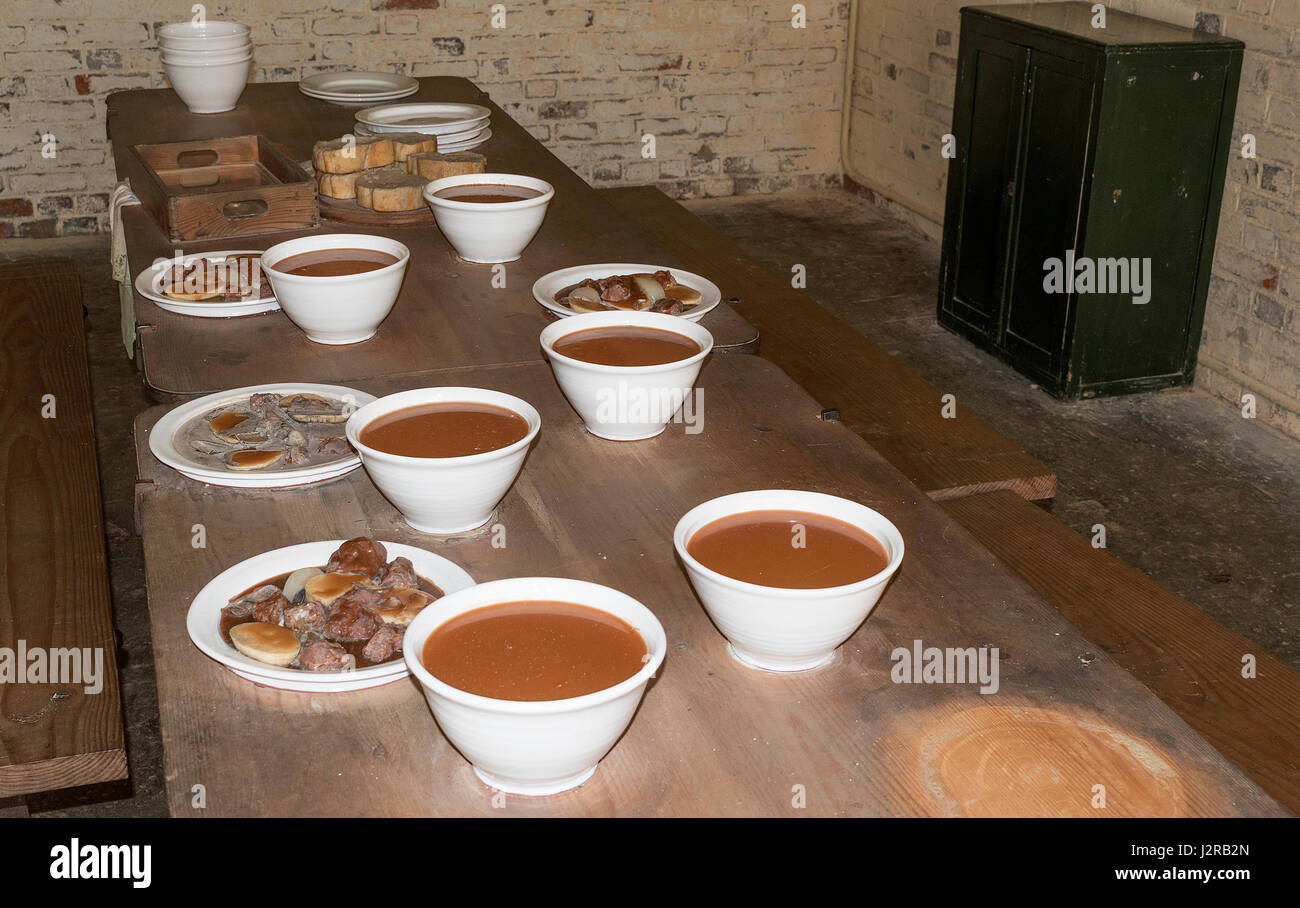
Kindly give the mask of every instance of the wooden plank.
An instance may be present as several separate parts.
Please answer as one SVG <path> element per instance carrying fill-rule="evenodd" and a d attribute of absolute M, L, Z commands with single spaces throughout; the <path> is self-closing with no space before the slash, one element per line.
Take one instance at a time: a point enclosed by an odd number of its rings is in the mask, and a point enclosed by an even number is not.
<path fill-rule="evenodd" d="M 47 673 L 42 684 L 32 662 L 17 665 L 25 681 L 1 675 L 7 683 L 0 683 L 0 798 L 126 778 L 127 772 L 86 354 L 80 287 L 74 264 L 66 259 L 0 266 L 0 462 L 0 646 L 13 667 L 20 646 L 30 653 L 42 651 Z M 99 690 L 89 693 L 83 676 L 70 677 L 62 664 L 55 679 L 52 663 L 58 649 L 84 649 L 99 657 Z"/>
<path fill-rule="evenodd" d="M 370 342 L 327 349 L 311 342 L 280 312 L 234 319 L 202 319 L 168 313 L 136 294 L 133 301 L 146 382 L 162 398 L 183 397 L 277 379 L 330 382 L 416 370 L 541 361 L 537 335 L 553 317 L 532 298 L 532 282 L 551 270 L 592 262 L 641 262 L 683 267 L 667 246 L 649 238 L 466 79 L 427 78 L 410 99 L 476 102 L 491 107 L 493 138 L 475 150 L 487 156 L 489 170 L 527 174 L 547 180 L 557 189 L 543 226 L 520 260 L 498 268 L 459 261 L 435 226 L 358 227 L 324 222 L 318 230 L 277 233 L 184 244 L 185 253 L 237 248 L 263 248 L 292 237 L 325 231 L 382 233 L 411 247 L 412 261 L 395 309 Z M 355 110 L 305 97 L 292 82 L 250 84 L 235 111 L 219 118 L 189 115 L 171 90 L 125 91 L 110 97 L 108 120 L 119 176 L 129 171 L 121 149 L 130 144 L 200 139 L 245 129 L 271 136 L 295 160 L 309 160 L 313 141 L 343 134 L 352 128 Z M 173 256 L 175 249 L 147 212 L 134 207 L 124 210 L 123 221 L 133 276 L 160 257 Z M 757 331 L 724 302 L 701 322 L 714 334 L 718 352 L 752 352 L 758 347 Z"/>
<path fill-rule="evenodd" d="M 521 395 L 540 410 L 544 425 L 524 469 L 492 521 L 505 528 L 505 548 L 495 548 L 490 530 L 451 538 L 424 536 L 407 528 L 361 470 L 321 487 L 267 492 L 218 490 L 188 481 L 151 458 L 147 433 L 166 408 L 148 409 L 136 423 L 139 488 L 169 801 L 177 815 L 1137 815 L 1276 815 L 1283 811 L 1111 659 L 1079 660 L 1093 645 L 852 432 L 819 418 L 820 407 L 775 366 L 756 357 L 716 356 L 702 371 L 704 431 L 689 435 L 678 425 L 650 442 L 614 444 L 587 435 L 542 364 L 399 376 L 356 383 L 371 394 L 433 384 L 471 384 Z M 440 734 L 414 681 L 341 695 L 294 694 L 254 686 L 204 657 L 184 631 L 187 603 L 220 570 L 262 551 L 292 543 L 363 535 L 418 545 L 453 559 L 479 580 L 540 574 L 581 578 L 610 585 L 644 601 L 664 622 L 670 654 L 627 733 L 584 787 L 557 797 L 497 802 Z M 851 497 L 879 509 L 897 524 L 909 548 L 901 569 L 875 612 L 825 669 L 794 676 L 760 674 L 731 660 L 675 559 L 670 532 L 681 514 L 706 498 L 745 489 L 793 485 Z M 920 640 L 927 646 L 998 646 L 1002 654 L 998 693 L 982 696 L 972 684 L 891 684 L 891 652 Z M 1105 810 L 1091 807 L 1097 783 L 1108 791 Z M 206 548 L 192 548 L 194 524 L 206 529 Z M 194 785 L 204 785 L 206 808 L 193 807 Z M 796 786 L 804 786 L 806 807 L 795 807 Z"/>
<path fill-rule="evenodd" d="M 1292 811 L 1300 813 L 1300 674 L 1247 639 L 1225 627 L 1194 605 L 1085 539 L 1041 509 L 1006 491 L 944 502 L 944 509 L 1071 621 L 1263 788 Z M 1243 660 L 1248 654 L 1255 659 L 1255 677 L 1243 677 Z"/>
<path fill-rule="evenodd" d="M 1055 493 L 1056 476 L 1049 468 L 958 403 L 957 418 L 943 418 L 943 392 L 760 263 L 742 252 L 736 245 L 653 187 L 603 189 L 600 194 L 681 258 L 687 270 L 704 268 L 743 317 L 757 328 L 762 339 L 761 355 L 782 367 L 826 408 L 838 409 L 844 422 L 936 501 L 999 489 L 1009 489 L 1029 499 L 1051 498 Z"/>

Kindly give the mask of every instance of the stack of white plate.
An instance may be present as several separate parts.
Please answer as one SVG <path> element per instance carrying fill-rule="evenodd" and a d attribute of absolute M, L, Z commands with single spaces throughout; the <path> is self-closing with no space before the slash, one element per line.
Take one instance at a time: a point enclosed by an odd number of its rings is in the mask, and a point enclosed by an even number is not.
<path fill-rule="evenodd" d="M 300 81 L 299 88 L 303 95 L 341 105 L 370 105 L 398 100 L 418 91 L 419 85 L 416 79 L 398 74 L 379 72 L 338 72 L 313 75 Z"/>
<path fill-rule="evenodd" d="M 450 102 L 391 104 L 367 108 L 356 113 L 356 135 L 382 135 L 388 133 L 413 132 L 437 136 L 439 153 L 469 150 L 486 141 L 492 134 L 489 126 L 490 110 L 480 105 Z"/>
<path fill-rule="evenodd" d="M 174 89 L 192 113 L 216 113 L 233 109 L 246 84 L 251 64 L 252 50 L 249 25 L 232 22 L 205 21 L 202 25 L 189 22 L 164 25 L 158 31 L 159 47 L 165 71 Z"/>

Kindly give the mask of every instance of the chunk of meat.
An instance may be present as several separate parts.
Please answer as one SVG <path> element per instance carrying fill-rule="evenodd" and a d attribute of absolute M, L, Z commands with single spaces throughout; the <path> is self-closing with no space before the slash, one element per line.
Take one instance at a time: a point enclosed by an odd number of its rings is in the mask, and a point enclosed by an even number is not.
<path fill-rule="evenodd" d="M 274 594 L 255 602 L 253 606 L 252 613 L 255 621 L 279 625 L 283 624 L 284 611 L 289 605 L 288 601 L 278 589 Z"/>
<path fill-rule="evenodd" d="M 331 609 L 325 624 L 325 634 L 336 641 L 357 642 L 367 640 L 372 637 L 382 624 L 381 619 L 370 609 L 352 602 L 337 601 Z"/>
<path fill-rule="evenodd" d="M 289 606 L 283 612 L 283 624 L 297 633 L 304 633 L 323 630 L 326 619 L 325 608 L 318 602 L 306 601 Z"/>
<path fill-rule="evenodd" d="M 377 663 L 385 662 L 395 654 L 401 652 L 404 633 L 404 629 L 384 624 L 370 639 L 362 651 L 362 656 L 369 661 Z"/>
<path fill-rule="evenodd" d="M 674 286 L 679 283 L 669 270 L 660 270 L 653 273 L 653 278 L 666 288 Z"/>
<path fill-rule="evenodd" d="M 318 455 L 346 455 L 351 453 L 351 447 L 344 436 L 330 436 L 319 439 L 317 450 Z"/>
<path fill-rule="evenodd" d="M 602 299 L 608 302 L 617 302 L 629 299 L 633 295 L 631 290 L 625 283 L 617 282 L 611 284 L 602 290 L 601 295 Z"/>
<path fill-rule="evenodd" d="M 387 565 L 378 580 L 378 586 L 385 589 L 399 587 L 404 588 L 419 589 L 419 580 L 412 563 L 407 558 L 399 556 Z"/>
<path fill-rule="evenodd" d="M 222 608 L 221 613 L 223 617 L 228 618 L 247 619 L 251 617 L 252 613 L 252 603 L 245 599 L 241 599 L 230 603 Z"/>
<path fill-rule="evenodd" d="M 278 395 L 267 393 L 256 393 L 250 396 L 249 407 L 255 414 L 265 418 L 271 416 L 273 412 L 273 408 L 277 405 L 279 399 Z"/>
<path fill-rule="evenodd" d="M 649 311 L 659 313 L 673 315 L 680 315 L 684 310 L 684 305 L 680 301 L 665 297 L 654 304 Z"/>
<path fill-rule="evenodd" d="M 360 573 L 372 578 L 378 577 L 385 567 L 387 562 L 386 551 L 381 542 L 364 537 L 359 537 L 347 541 L 334 552 L 325 568 L 326 572 Z"/>
<path fill-rule="evenodd" d="M 280 588 L 271 583 L 264 585 L 230 602 L 222 610 L 222 614 L 227 617 L 247 618 L 251 616 L 252 620 L 276 624 L 281 623 L 282 611 L 288 604 Z"/>
<path fill-rule="evenodd" d="M 337 671 L 349 671 L 355 669 L 356 662 L 355 657 L 348 653 L 339 644 L 326 641 L 316 641 L 304 648 L 297 659 L 302 669 L 314 672 Z"/>
<path fill-rule="evenodd" d="M 384 594 L 381 590 L 363 586 L 355 586 L 332 603 L 332 607 L 336 608 L 341 605 L 353 605 L 370 610 L 384 598 Z"/>

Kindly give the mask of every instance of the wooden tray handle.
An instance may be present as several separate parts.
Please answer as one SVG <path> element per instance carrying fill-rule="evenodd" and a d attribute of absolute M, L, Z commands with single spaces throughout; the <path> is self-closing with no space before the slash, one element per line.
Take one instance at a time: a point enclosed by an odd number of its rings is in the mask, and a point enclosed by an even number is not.
<path fill-rule="evenodd" d="M 219 162 L 221 153 L 214 149 L 190 149 L 180 152 L 176 157 L 176 167 L 183 169 L 210 166 Z"/>
<path fill-rule="evenodd" d="M 222 213 L 227 219 L 236 220 L 265 216 L 270 209 L 267 200 L 254 198 L 244 200 L 232 201 L 225 204 L 222 209 Z"/>

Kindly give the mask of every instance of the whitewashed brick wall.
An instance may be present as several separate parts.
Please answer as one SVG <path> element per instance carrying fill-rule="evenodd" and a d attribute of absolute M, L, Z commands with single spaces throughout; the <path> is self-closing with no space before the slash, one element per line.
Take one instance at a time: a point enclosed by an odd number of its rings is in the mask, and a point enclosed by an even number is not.
<path fill-rule="evenodd" d="M 317 72 L 350 68 L 391 70 L 416 76 L 451 75 L 472 79 L 585 179 L 597 186 L 656 183 L 676 198 L 766 192 L 839 183 L 837 138 L 848 8 L 845 2 L 806 1 L 806 28 L 792 28 L 791 3 L 748 0 L 505 0 L 507 28 L 490 28 L 490 0 L 247 0 L 206 3 L 209 19 L 234 19 L 252 26 L 256 81 L 294 81 Z M 115 180 L 104 128 L 104 97 L 114 90 L 166 86 L 154 37 L 160 24 L 189 19 L 192 0 L 0 0 L 0 237 L 92 233 L 106 228 L 107 196 Z M 645 131 L 657 135 L 656 159 L 642 160 L 640 138 Z M 57 138 L 57 158 L 42 159 L 40 137 L 48 131 Z"/>

